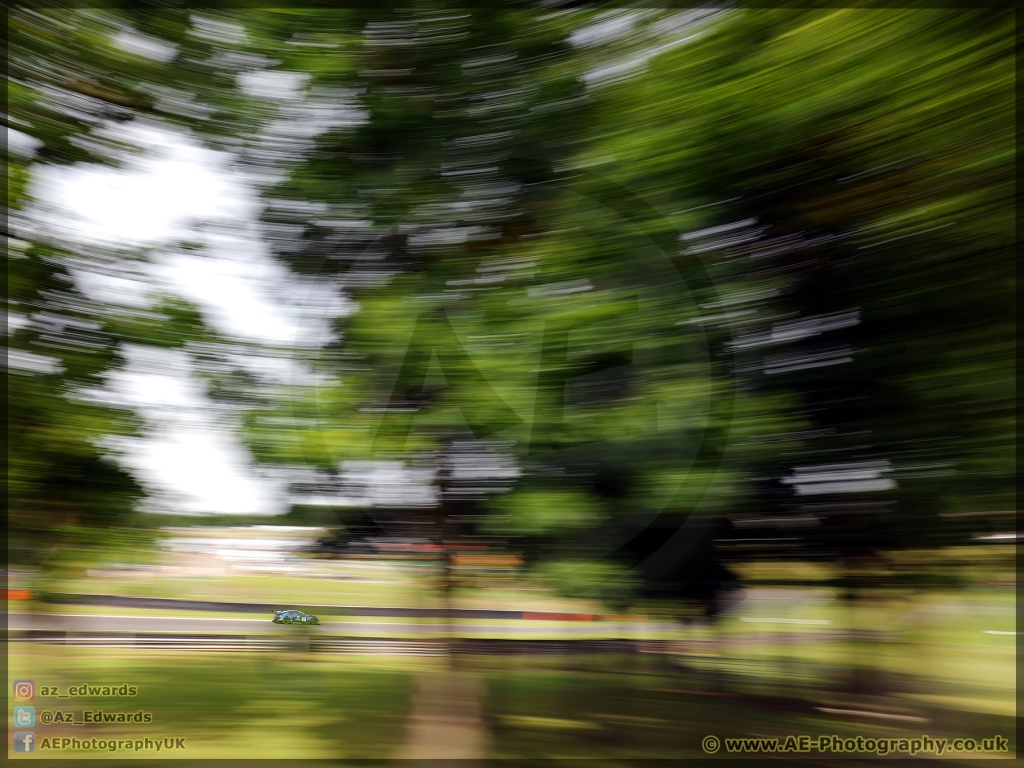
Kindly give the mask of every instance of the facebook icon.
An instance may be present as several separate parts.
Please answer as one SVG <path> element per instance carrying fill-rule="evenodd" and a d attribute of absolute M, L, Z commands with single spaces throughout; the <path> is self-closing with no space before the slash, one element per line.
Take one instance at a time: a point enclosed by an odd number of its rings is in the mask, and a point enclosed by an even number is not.
<path fill-rule="evenodd" d="M 14 735 L 14 752 L 19 753 L 30 753 L 34 752 L 34 748 L 35 740 L 34 733 L 30 732 L 16 732 Z"/>

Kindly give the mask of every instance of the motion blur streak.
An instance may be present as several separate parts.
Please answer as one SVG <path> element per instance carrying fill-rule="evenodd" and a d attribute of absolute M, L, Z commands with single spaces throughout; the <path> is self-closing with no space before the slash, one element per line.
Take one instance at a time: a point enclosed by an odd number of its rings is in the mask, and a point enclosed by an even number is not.
<path fill-rule="evenodd" d="M 9 661 L 14 678 L 44 687 L 103 678 L 135 686 L 159 733 L 181 733 L 193 758 L 601 758 L 623 766 L 638 758 L 703 756 L 702 738 L 783 738 L 792 732 L 899 738 L 923 722 L 942 739 L 1015 733 L 1014 261 L 1014 18 L 1007 10 L 600 8 L 557 0 L 383 0 L 279 9 L 147 2 L 75 9 L 8 4 L 7 258 Z M 317 625 L 274 625 L 271 612 L 290 608 L 320 617 Z"/>

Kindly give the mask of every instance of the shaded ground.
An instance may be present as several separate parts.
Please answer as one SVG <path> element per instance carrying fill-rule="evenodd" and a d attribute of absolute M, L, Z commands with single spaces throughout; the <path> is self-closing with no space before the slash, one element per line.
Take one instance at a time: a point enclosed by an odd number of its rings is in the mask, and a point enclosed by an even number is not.
<path fill-rule="evenodd" d="M 967 710 L 955 705 L 956 695 L 945 705 L 894 694 L 874 696 L 858 695 L 794 679 L 787 684 L 760 685 L 745 676 L 684 669 L 667 670 L 619 659 L 580 659 L 575 670 L 522 661 L 516 669 L 508 659 L 500 669 L 495 661 L 479 660 L 480 673 L 487 686 L 487 724 L 491 737 L 488 755 L 493 759 L 601 758 L 607 765 L 629 765 L 635 759 L 658 758 L 673 759 L 706 757 L 701 741 L 706 737 L 731 738 L 785 738 L 792 735 L 911 739 L 920 737 L 989 739 L 999 734 L 1009 740 L 1009 751 L 992 757 L 1012 757 L 1015 746 L 1015 718 Z M 815 764 L 852 758 L 878 759 L 877 755 L 807 754 Z M 968 753 L 946 754 L 942 759 L 967 762 L 981 756 Z"/>
<path fill-rule="evenodd" d="M 485 691 L 478 678 L 472 673 L 441 668 L 422 672 L 418 678 L 418 689 L 414 697 L 412 713 L 407 741 L 395 756 L 400 759 L 423 760 L 444 759 L 466 761 L 475 761 L 486 757 L 487 735 L 483 718 L 483 696 Z"/>

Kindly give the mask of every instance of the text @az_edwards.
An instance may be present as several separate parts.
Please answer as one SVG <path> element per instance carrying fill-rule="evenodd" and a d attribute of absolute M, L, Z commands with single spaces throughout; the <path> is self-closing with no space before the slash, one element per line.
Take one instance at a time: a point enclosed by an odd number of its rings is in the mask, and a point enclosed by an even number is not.
<path fill-rule="evenodd" d="M 153 714 L 142 710 L 134 712 L 111 712 L 103 710 L 84 710 L 78 718 L 74 712 L 43 710 L 38 717 L 41 724 L 54 724 L 63 723 L 77 725 L 111 723 L 153 723 Z"/>

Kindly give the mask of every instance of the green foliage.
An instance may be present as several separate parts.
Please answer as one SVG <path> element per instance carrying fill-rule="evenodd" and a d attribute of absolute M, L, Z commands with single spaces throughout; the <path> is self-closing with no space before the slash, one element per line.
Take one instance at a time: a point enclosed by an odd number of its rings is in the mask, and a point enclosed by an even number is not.
<path fill-rule="evenodd" d="M 857 330 L 815 333 L 809 342 L 770 343 L 733 353 L 741 393 L 733 402 L 729 457 L 748 474 L 781 477 L 794 466 L 891 459 L 899 491 L 883 495 L 799 499 L 775 491 L 750 493 L 735 512 L 791 512 L 803 502 L 895 501 L 889 516 L 868 525 L 873 537 L 846 535 L 842 524 L 827 541 L 828 551 L 851 552 L 945 540 L 939 510 L 997 510 L 1012 504 L 1010 413 L 1013 354 L 1012 273 L 1012 23 L 1008 14 L 946 10 L 782 10 L 727 13 L 691 42 L 651 59 L 645 74 L 606 88 L 596 107 L 599 123 L 582 161 L 666 211 L 683 211 L 669 217 L 684 233 L 752 218 L 763 229 L 750 243 L 684 252 L 677 262 L 684 275 L 702 259 L 719 287 L 720 306 L 745 307 L 729 297 L 759 292 L 769 299 L 745 304 L 754 311 L 706 324 L 714 338 L 749 338 L 770 333 L 787 319 L 857 310 Z M 850 346 L 853 363 L 775 376 L 768 371 L 772 354 L 809 355 L 829 343 Z"/>
<path fill-rule="evenodd" d="M 8 127 L 28 137 L 31 147 L 7 154 L 8 276 L 6 308 L 9 314 L 8 433 L 9 446 L 7 519 L 12 564 L 56 568 L 69 552 L 99 548 L 119 529 L 134 522 L 142 487 L 113 460 L 105 446 L 111 436 L 138 435 L 139 421 L 131 412 L 113 406 L 97 390 L 120 364 L 125 343 L 172 347 L 211 342 L 211 335 L 193 306 L 169 296 L 151 312 L 121 310 L 82 292 L 77 272 L 114 273 L 146 254 L 111 252 L 77 243 L 71 235 L 36 225 L 23 212 L 33 204 L 31 180 L 39 168 L 55 165 L 118 165 L 140 151 L 119 136 L 116 126 L 134 118 L 161 112 L 146 92 L 146 85 L 169 79 L 171 73 L 158 62 L 126 51 L 118 41 L 127 24 L 114 10 L 15 7 L 8 12 Z"/>
<path fill-rule="evenodd" d="M 641 586 L 636 573 L 614 562 L 600 561 L 547 560 L 539 563 L 533 571 L 533 575 L 547 588 L 559 593 L 578 598 L 597 600 L 613 609 L 622 610 L 634 602 L 636 590 Z"/>
<path fill-rule="evenodd" d="M 490 523 L 504 533 L 540 537 L 553 537 L 567 530 L 590 528 L 600 524 L 604 516 L 595 500 L 581 493 L 560 489 L 545 491 L 536 489 L 510 493 L 494 501 L 496 519 Z"/>
<path fill-rule="evenodd" d="M 36 235 L 9 259 L 8 311 L 25 316 L 60 309 L 60 332 L 29 327 L 11 333 L 10 347 L 56 361 L 12 379 L 12 519 L 23 525 L 41 509 L 95 520 L 101 506 L 119 516 L 133 494 L 99 464 L 98 436 L 130 432 L 132 419 L 71 396 L 117 366 L 123 343 L 177 347 L 200 360 L 212 396 L 245 409 L 243 434 L 260 462 L 336 472 L 343 461 L 386 459 L 437 468 L 441 505 L 402 512 L 409 520 L 447 521 L 437 536 L 502 531 L 569 592 L 609 584 L 622 602 L 623 568 L 650 582 L 646 562 L 699 563 L 696 580 L 717 585 L 723 577 L 714 542 L 677 532 L 691 518 L 805 514 L 810 500 L 833 511 L 793 556 L 839 557 L 953 540 L 936 512 L 1007 509 L 1013 502 L 1013 22 L 1009 13 L 942 9 L 741 9 L 682 17 L 671 9 L 649 9 L 628 33 L 590 45 L 569 42 L 597 12 L 496 4 L 386 2 L 349 8 L 204 10 L 149 4 L 56 16 L 19 9 L 11 17 L 10 125 L 41 142 L 35 157 L 8 154 L 8 209 L 25 208 L 33 164 L 112 163 L 132 150 L 98 129 L 101 119 L 146 116 L 186 127 L 263 177 L 263 226 L 276 256 L 297 273 L 335 283 L 360 305 L 335 325 L 341 340 L 302 358 L 326 383 L 269 392 L 233 365 L 195 307 L 169 298 L 151 313 L 112 313 L 80 296 L 69 277 L 79 252 Z M 804 499 L 780 481 L 796 467 L 872 460 L 891 460 L 896 486 L 882 494 Z M 466 491 L 445 463 L 458 446 L 500 441 L 522 471 L 499 490 Z M 832 513 L 856 499 L 889 504 L 868 523 Z M 132 53 L 125 31 L 162 42 L 166 57 Z M 290 96 L 259 82 L 266 74 L 294 78 Z M 82 482 L 55 483 L 70 466 Z"/>

